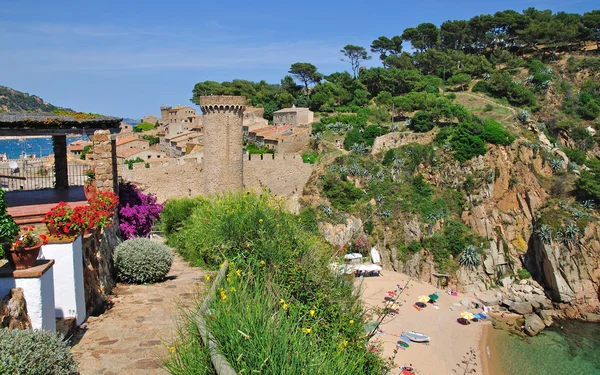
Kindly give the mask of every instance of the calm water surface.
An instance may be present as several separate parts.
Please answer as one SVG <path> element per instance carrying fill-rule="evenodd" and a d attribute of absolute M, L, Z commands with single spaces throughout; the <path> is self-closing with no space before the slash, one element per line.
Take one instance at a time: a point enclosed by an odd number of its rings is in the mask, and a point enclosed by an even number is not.
<path fill-rule="evenodd" d="M 522 338 L 501 330 L 493 330 L 490 336 L 490 347 L 492 355 L 496 355 L 504 370 L 504 374 L 497 375 L 553 375 L 557 374 L 574 375 L 600 375 L 600 324 L 571 321 L 565 321 L 545 330 L 537 336 L 532 338 Z"/>

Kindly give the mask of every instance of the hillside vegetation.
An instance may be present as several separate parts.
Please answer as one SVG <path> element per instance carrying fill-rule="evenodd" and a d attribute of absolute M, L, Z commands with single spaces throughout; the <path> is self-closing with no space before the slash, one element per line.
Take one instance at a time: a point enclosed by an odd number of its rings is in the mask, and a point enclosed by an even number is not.
<path fill-rule="evenodd" d="M 24 111 L 39 112 L 50 112 L 62 109 L 44 101 L 42 98 L 15 90 L 11 88 L 3 86 L 0 86 L 0 112 L 14 112 Z"/>
<path fill-rule="evenodd" d="M 304 191 L 303 212 L 319 220 L 321 231 L 329 241 L 347 251 L 367 252 L 373 244 L 383 251 L 385 264 L 431 282 L 433 272 L 451 274 L 450 283 L 465 290 L 480 291 L 499 284 L 502 278 L 527 275 L 526 268 L 560 301 L 592 309 L 599 306 L 589 285 L 598 285 L 600 281 L 591 268 L 589 277 L 574 272 L 589 267 L 600 255 L 595 207 L 600 205 L 600 163 L 597 159 L 600 106 L 600 10 L 579 15 L 528 8 L 521 13 L 510 10 L 436 25 L 427 22 L 405 29 L 400 35 L 378 38 L 368 47 L 381 61 L 381 67 L 360 68 L 364 61 L 372 58 L 366 48 L 348 44 L 340 52 L 351 71 L 322 74 L 311 62 L 294 62 L 280 84 L 239 80 L 222 83 L 207 81 L 195 84 L 192 101 L 205 94 L 246 95 L 250 104 L 265 107 L 265 118 L 272 119 L 272 111 L 295 104 L 316 111 L 319 121 L 313 124 L 311 144 L 305 155 L 321 162 Z M 573 273 L 537 267 L 547 255 L 535 243 L 542 238 L 548 246 L 563 247 L 562 254 L 570 254 L 585 248 L 591 258 L 573 257 Z M 402 51 L 404 41 L 412 45 L 414 53 Z M 554 275 L 566 272 L 565 281 L 557 281 Z M 334 146 L 334 140 L 343 141 L 343 151 Z"/>

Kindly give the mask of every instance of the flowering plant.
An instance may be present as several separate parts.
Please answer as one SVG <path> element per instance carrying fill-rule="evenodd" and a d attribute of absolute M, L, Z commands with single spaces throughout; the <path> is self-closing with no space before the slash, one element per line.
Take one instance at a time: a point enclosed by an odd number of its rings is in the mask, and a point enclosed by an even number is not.
<path fill-rule="evenodd" d="M 119 187 L 119 198 L 120 204 L 118 212 L 119 226 L 122 235 L 124 239 L 128 239 L 138 237 L 149 237 L 155 221 L 160 220 L 160 214 L 163 209 L 163 205 L 157 202 L 156 196 L 142 193 L 138 187 L 130 183 L 122 183 Z"/>
<path fill-rule="evenodd" d="M 73 225 L 77 225 L 81 228 L 86 229 L 93 229 L 108 228 L 112 227 L 112 217 L 115 209 L 118 203 L 118 198 L 113 192 L 99 192 L 97 196 L 89 201 L 89 205 L 75 207 L 73 218 Z"/>
<path fill-rule="evenodd" d="M 27 248 L 36 246 L 40 244 L 44 245 L 48 243 L 47 238 L 44 234 L 37 235 L 33 233 L 33 226 L 29 226 L 22 228 L 22 232 L 19 236 L 17 240 L 12 244 L 12 250 L 19 252 Z"/>
<path fill-rule="evenodd" d="M 51 225 L 57 228 L 60 233 L 69 234 L 74 234 L 81 228 L 72 221 L 74 210 L 68 204 L 64 202 L 60 202 L 57 206 L 53 207 L 50 211 L 48 211 L 42 220 L 42 222 L 50 226 Z"/>

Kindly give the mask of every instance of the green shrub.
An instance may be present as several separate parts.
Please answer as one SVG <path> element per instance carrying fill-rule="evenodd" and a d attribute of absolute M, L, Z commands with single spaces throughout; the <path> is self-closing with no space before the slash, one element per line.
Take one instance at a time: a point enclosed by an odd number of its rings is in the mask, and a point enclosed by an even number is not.
<path fill-rule="evenodd" d="M 20 330 L 16 329 L 10 331 L 3 327 L 0 331 L 0 373 L 4 374 L 25 375 L 73 375 L 78 374 L 77 367 L 77 363 L 71 354 L 69 345 L 58 333 L 41 330 Z"/>
<path fill-rule="evenodd" d="M 583 165 L 585 162 L 587 158 L 586 154 L 584 151 L 577 149 L 570 149 L 568 148 L 564 150 L 564 151 L 569 160 L 579 165 Z"/>
<path fill-rule="evenodd" d="M 151 130 L 155 128 L 155 124 L 147 123 L 139 123 L 134 126 L 134 132 L 140 132 L 147 131 Z"/>
<path fill-rule="evenodd" d="M 161 229 L 167 236 L 177 231 L 185 220 L 190 216 L 194 208 L 204 202 L 203 197 L 198 197 L 194 198 L 189 198 L 169 199 L 165 204 L 164 210 L 161 214 L 161 220 L 160 225 Z"/>
<path fill-rule="evenodd" d="M 20 227 L 16 224 L 11 215 L 8 214 L 7 209 L 7 204 L 5 199 L 6 191 L 0 187 L 0 257 L 4 257 L 4 247 L 8 247 L 13 243 L 20 231 Z"/>
<path fill-rule="evenodd" d="M 493 111 L 494 108 L 492 104 L 488 103 L 484 106 L 484 110 L 485 112 L 489 112 Z"/>
<path fill-rule="evenodd" d="M 483 131 L 481 137 L 481 138 L 487 142 L 493 144 L 508 145 L 512 143 L 516 138 L 509 132 L 500 124 L 494 120 L 488 119 L 484 121 Z"/>
<path fill-rule="evenodd" d="M 410 123 L 410 128 L 416 132 L 425 132 L 429 131 L 434 128 L 435 124 L 432 116 L 429 112 L 425 111 L 420 111 L 415 114 Z"/>
<path fill-rule="evenodd" d="M 471 90 L 473 92 L 479 92 L 488 93 L 489 91 L 489 86 L 487 82 L 483 81 L 478 81 L 473 87 Z"/>
<path fill-rule="evenodd" d="M 330 178 L 326 178 L 323 185 L 323 191 L 325 196 L 327 197 L 334 207 L 341 210 L 348 211 L 353 204 L 362 198 L 364 194 L 362 190 L 358 188 L 352 183 L 348 181 L 342 181 L 338 179 Z"/>
<path fill-rule="evenodd" d="M 114 262 L 117 273 L 117 277 L 122 281 L 130 283 L 144 283 L 155 282 L 163 280 L 170 270 L 173 259 L 173 255 L 166 245 L 144 238 L 132 238 L 120 244 L 115 248 L 114 255 Z"/>
<path fill-rule="evenodd" d="M 315 152 L 311 152 L 311 153 L 306 152 L 302 154 L 302 159 L 304 164 L 305 163 L 314 164 L 318 156 L 319 155 Z"/>
<path fill-rule="evenodd" d="M 530 273 L 527 269 L 523 268 L 522 268 L 518 270 L 518 277 L 523 280 L 523 279 L 527 279 L 531 278 L 531 274 Z"/>

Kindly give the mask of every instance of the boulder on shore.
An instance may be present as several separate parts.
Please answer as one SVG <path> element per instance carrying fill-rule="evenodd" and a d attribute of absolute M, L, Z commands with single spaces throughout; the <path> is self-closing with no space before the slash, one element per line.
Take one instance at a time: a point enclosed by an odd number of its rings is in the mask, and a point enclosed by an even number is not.
<path fill-rule="evenodd" d="M 510 308 L 512 311 L 525 316 L 526 315 L 530 314 L 533 312 L 533 308 L 530 302 L 519 302 L 518 303 L 514 303 Z"/>
<path fill-rule="evenodd" d="M 488 306 L 496 306 L 500 304 L 501 297 L 501 293 L 493 290 L 487 290 L 489 291 L 475 293 L 475 297 L 482 303 L 480 304 L 484 304 Z"/>
<path fill-rule="evenodd" d="M 525 325 L 525 331 L 528 335 L 533 336 L 537 335 L 540 332 L 546 327 L 545 323 L 542 320 L 538 315 L 534 314 L 531 314 L 526 317 L 524 325 Z"/>

